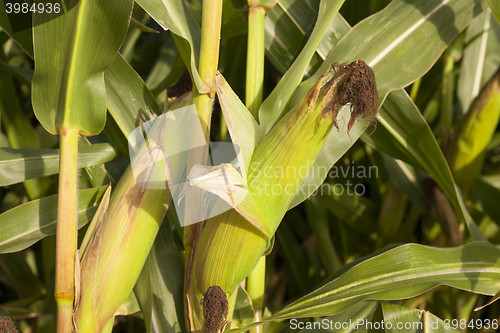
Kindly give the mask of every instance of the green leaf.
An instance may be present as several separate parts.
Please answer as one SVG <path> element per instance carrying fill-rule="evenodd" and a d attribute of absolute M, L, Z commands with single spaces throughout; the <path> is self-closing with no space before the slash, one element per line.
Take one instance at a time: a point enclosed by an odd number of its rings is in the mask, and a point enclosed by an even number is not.
<path fill-rule="evenodd" d="M 106 163 L 99 164 L 92 166 L 86 167 L 85 171 L 89 180 L 93 187 L 97 187 L 107 185 L 111 183 L 117 183 L 123 174 L 130 163 L 130 162 L 127 158 L 123 156 L 112 160 Z M 83 146 L 90 146 L 91 142 L 88 137 L 79 137 L 79 143 Z M 107 143 L 106 140 L 102 140 L 98 135 L 90 138 L 94 144 Z"/>
<path fill-rule="evenodd" d="M 246 179 L 246 175 L 249 169 L 253 154 L 257 146 L 264 138 L 264 133 L 262 129 L 249 111 L 234 92 L 221 74 L 216 75 L 216 90 L 224 117 L 226 123 L 233 143 L 237 144 L 241 152 L 243 163 L 242 173 L 243 179 Z"/>
<path fill-rule="evenodd" d="M 183 0 L 138 0 L 137 2 L 163 29 L 168 30 L 175 34 L 174 39 L 175 40 L 179 51 L 200 93 L 209 92 L 203 83 L 197 70 L 200 53 L 201 35 L 201 29 L 191 14 Z"/>
<path fill-rule="evenodd" d="M 441 333 L 447 332 L 460 333 L 451 327 L 450 322 L 446 325 L 444 321 L 427 311 L 423 311 L 418 309 L 408 308 L 401 306 L 384 302 L 381 302 L 386 331 L 393 332 L 417 333 L 422 331 L 430 333 Z"/>
<path fill-rule="evenodd" d="M 183 292 L 184 276 L 184 266 L 182 259 L 174 241 L 173 234 L 176 231 L 165 217 L 148 258 L 145 264 L 134 289 L 135 294 L 140 305 L 146 326 L 148 332 L 161 332 L 170 333 L 185 332 L 184 313 L 184 296 Z"/>
<path fill-rule="evenodd" d="M 328 184 L 324 183 L 321 187 L 319 192 L 321 193 L 320 198 L 329 211 L 352 228 L 364 234 L 367 234 L 374 231 L 376 226 L 374 222 L 374 217 L 378 216 L 378 206 L 366 197 L 359 195 L 353 195 L 352 188 L 339 184 Z M 349 195 L 348 191 L 352 191 Z"/>
<path fill-rule="evenodd" d="M 319 322 L 325 325 L 320 329 L 305 329 L 300 332 L 307 333 L 324 333 L 325 330 L 330 332 L 339 333 L 348 333 L 353 332 L 353 323 L 357 323 L 359 319 L 365 322 L 370 321 L 374 314 L 380 302 L 376 301 L 364 301 L 338 314 L 324 318 Z M 364 333 L 368 332 L 368 327 L 361 325 L 356 327 L 355 333 Z"/>
<path fill-rule="evenodd" d="M 464 246 L 453 248 L 435 248 L 414 244 L 405 244 L 358 264 L 339 277 L 293 303 L 264 321 L 270 321 L 287 319 L 333 315 L 365 300 L 390 300 L 410 298 L 441 285 L 446 285 L 480 294 L 495 295 L 500 287 L 500 249 L 487 242 L 474 242 Z M 232 333 L 241 332 L 262 324 L 262 322 L 227 331 Z"/>
<path fill-rule="evenodd" d="M 33 70 L 14 66 L 9 65 L 9 64 L 2 60 L 0 60 L 0 70 L 1 70 L 8 74 L 18 78 L 19 79 L 23 82 L 28 85 L 31 85 L 32 78 L 34 73 Z"/>
<path fill-rule="evenodd" d="M 345 0 L 322 0 L 320 4 L 320 9 L 314 30 L 300 54 L 272 92 L 266 99 L 259 110 L 259 115 L 260 123 L 266 134 L 283 114 L 287 108 L 295 90 L 299 85 L 303 78 L 304 73 L 320 42 L 326 30 L 342 5 Z M 323 72 L 315 78 L 317 80 L 328 68 L 324 68 Z"/>
<path fill-rule="evenodd" d="M 476 179 L 469 193 L 472 199 L 475 203 L 479 203 L 483 211 L 494 221 L 500 226 L 500 210 L 498 204 L 498 198 L 500 198 L 500 189 L 497 185 L 495 186 L 491 176 L 487 176 Z M 492 177 L 498 178 L 496 175 Z"/>
<path fill-rule="evenodd" d="M 492 139 L 500 119 L 500 70 L 497 70 L 485 86 L 468 112 L 455 140 L 450 148 L 449 163 L 455 179 L 457 183 L 464 191 L 468 189 L 480 174 L 482 169 L 488 145 Z"/>
<path fill-rule="evenodd" d="M 272 316 L 273 319 L 282 319 L 294 317 L 319 316 L 330 313 L 335 313 L 366 299 L 377 299 L 381 300 L 400 299 L 413 297 L 439 285 L 447 285 L 457 288 L 483 294 L 492 295 L 496 294 L 500 283 L 498 279 L 500 272 L 500 250 L 488 242 L 474 242 L 461 247 L 451 248 L 435 248 L 414 244 L 405 244 L 359 264 L 338 278 L 299 300 Z"/>
<path fill-rule="evenodd" d="M 142 123 L 149 121 L 161 112 L 156 101 L 141 78 L 119 53 L 104 75 L 106 84 L 107 107 L 109 111 L 125 136 L 126 138 L 136 128 Z"/>
<path fill-rule="evenodd" d="M 252 301 L 246 290 L 240 285 L 237 291 L 232 321 L 231 325 L 235 325 L 235 321 L 237 325 L 246 325 L 251 323 L 254 319 L 254 310 L 253 306 Z"/>
<path fill-rule="evenodd" d="M 35 133 L 31 125 L 22 110 L 16 92 L 16 88 L 10 75 L 0 72 L 0 112 L 5 129 L 7 135 L 12 148 L 38 148 L 38 143 Z M 4 58 L 3 51 L 0 51 L 0 59 Z"/>
<path fill-rule="evenodd" d="M 105 77 L 107 106 L 115 121 L 121 129 L 125 137 L 141 123 L 139 122 L 145 122 L 153 118 L 155 113 L 157 114 L 162 113 L 155 100 L 139 75 L 132 68 L 120 54 L 118 54 L 111 65 L 105 72 Z M 32 43 L 30 38 L 25 41 L 32 48 Z M 124 147 L 123 153 L 128 153 L 128 147 Z M 13 35 L 17 37 L 20 35 Z"/>
<path fill-rule="evenodd" d="M 58 195 L 54 195 L 45 198 L 34 200 L 18 206 L 0 215 L 0 253 L 8 253 L 22 250 L 30 246 L 39 240 L 45 237 L 56 233 L 57 209 Z M 92 217 L 97 209 L 97 205 L 101 198 L 107 186 L 89 189 L 79 191 L 78 210 L 78 226 L 79 228 L 86 224 Z"/>
<path fill-rule="evenodd" d="M 0 111 L 2 118 L 3 124 L 9 140 L 10 147 L 15 148 L 39 148 L 38 139 L 34 130 L 22 110 L 16 92 L 16 88 L 12 79 L 9 75 L 0 72 Z M 24 186 L 28 195 L 31 200 L 46 196 L 52 182 L 47 179 L 32 179 L 24 182 Z M 3 56 L 3 51 L 0 55 Z"/>
<path fill-rule="evenodd" d="M 266 30 L 265 45 L 266 49 L 266 57 L 281 73 L 285 73 L 292 64 L 302 47 L 307 42 L 303 39 L 307 38 L 312 31 L 317 18 L 320 0 L 279 0 L 273 8 L 267 15 L 265 28 Z M 346 34 L 350 29 L 350 27 L 340 13 L 337 13 L 325 32 L 304 74 L 305 77 L 309 77 L 320 65 L 342 36 Z"/>
<path fill-rule="evenodd" d="M 5 285 L 28 297 L 41 297 L 43 292 L 43 287 L 37 275 L 36 276 L 28 263 L 28 255 L 33 256 L 34 254 L 32 250 L 28 250 L 23 252 L 4 254 L 0 256 L 0 282 Z"/>
<path fill-rule="evenodd" d="M 374 68 L 380 100 L 384 99 L 390 90 L 398 89 L 409 84 L 427 71 L 445 48 L 465 27 L 482 5 L 480 1 L 459 0 L 446 4 L 421 0 L 410 4 L 403 1 L 394 1 L 384 10 L 359 23 L 335 47 L 316 74 L 303 83 L 296 92 L 292 106 L 302 97 L 312 84 L 313 80 L 334 61 L 339 62 L 361 58 Z M 457 188 L 454 183 L 445 160 L 429 128 L 405 91 L 395 92 L 390 94 L 379 113 L 379 129 L 371 136 L 374 142 L 382 124 L 397 141 L 397 158 L 410 155 L 408 162 L 414 162 L 432 175 L 455 206 L 462 218 L 466 220 L 474 239 L 484 239 L 467 212 Z M 343 155 L 362 133 L 364 126 L 358 121 L 351 131 L 351 137 L 345 136 L 345 128 L 340 132 L 332 131 L 314 164 L 320 172 L 315 173 L 314 177 L 308 177 L 302 189 L 316 189 L 325 178 L 328 170 Z M 292 207 L 303 201 L 312 191 L 301 190 L 292 203 Z M 380 144 L 386 146 L 390 143 L 385 140 L 377 140 Z M 396 149 L 382 150 L 390 155 Z M 422 134 L 427 144 L 423 145 Z"/>
<path fill-rule="evenodd" d="M 36 65 L 32 88 L 33 108 L 37 117 L 46 130 L 55 134 L 62 128 L 77 128 L 83 136 L 97 134 L 104 128 L 106 117 L 106 92 L 104 83 L 103 72 L 113 61 L 126 34 L 134 1 L 113 0 L 103 3 L 96 1 L 80 1 L 74 0 L 60 5 L 61 11 L 69 10 L 65 14 L 59 15 L 54 12 L 50 14 L 37 12 L 33 14 L 33 41 Z"/>
<path fill-rule="evenodd" d="M 465 34 L 466 46 L 464 50 L 460 68 L 460 74 L 458 77 L 457 90 L 456 90 L 461 109 L 461 113 L 464 114 L 468 111 L 473 101 L 479 94 L 481 90 L 495 72 L 500 65 L 500 59 L 498 55 L 500 52 L 500 24 L 493 16 L 490 10 L 488 9 L 473 19 Z"/>
<path fill-rule="evenodd" d="M 491 10 L 499 22 L 500 22 L 500 4 L 498 1 L 492 0 L 486 0 Z"/>
<path fill-rule="evenodd" d="M 22 149 L 0 148 L 0 186 L 4 186 L 21 182 L 29 179 L 52 175 L 59 172 L 59 149 Z M 83 168 L 103 163 L 114 159 L 119 156 L 114 147 L 107 143 L 102 143 L 89 146 L 83 146 L 79 148 L 78 168 Z"/>
<path fill-rule="evenodd" d="M 401 140 L 401 137 L 394 136 L 387 128 L 379 123 L 376 130 L 370 135 L 364 132 L 361 137 L 364 142 L 380 151 L 385 153 L 396 159 L 403 161 L 422 170 L 426 169 L 420 163 L 408 150 L 404 144 L 404 140 Z M 393 95 L 391 92 L 387 98 L 387 100 L 391 100 Z M 403 110 L 398 111 L 403 113 Z"/>
<path fill-rule="evenodd" d="M 0 25 L 11 38 L 33 59 L 32 28 L 26 29 L 18 29 L 18 27 L 31 27 L 31 15 L 16 15 L 15 18 L 16 22 L 11 22 L 7 14 L 7 10 L 0 10 Z M 0 8 L 6 9 L 5 3 L 9 1 L 0 0 Z M 14 23 L 14 28 L 11 23 Z"/>
<path fill-rule="evenodd" d="M 134 292 L 131 292 L 129 296 L 125 302 L 118 308 L 114 315 L 115 316 L 121 315 L 122 316 L 126 316 L 140 311 L 140 308 Z"/>
<path fill-rule="evenodd" d="M 428 71 L 447 46 L 467 26 L 474 16 L 482 12 L 483 6 L 481 0 L 460 0 L 443 2 L 422 0 L 410 2 L 400 0 L 393 2 L 382 11 L 364 20 L 355 26 L 335 47 L 315 74 L 300 86 L 291 105 L 295 105 L 310 88 L 318 77 L 326 70 L 331 63 L 338 63 L 360 59 L 366 62 L 375 72 L 380 101 L 384 100 L 389 92 L 405 87 Z"/>
<path fill-rule="evenodd" d="M 390 179 L 395 184 L 397 188 L 413 202 L 422 208 L 424 207 L 423 200 L 423 195 L 421 187 L 418 182 L 417 173 L 414 167 L 400 160 L 395 159 L 382 153 L 382 159 Z"/>
<path fill-rule="evenodd" d="M 242 35 L 247 33 L 248 29 L 248 23 L 240 12 L 234 8 L 232 1 L 224 1 L 223 6 L 222 18 L 221 27 L 221 38 L 223 39 L 230 38 Z"/>
<path fill-rule="evenodd" d="M 311 197 L 311 200 L 307 200 L 305 203 L 307 218 L 309 225 L 313 232 L 317 240 L 320 255 L 326 271 L 328 274 L 332 274 L 341 268 L 342 264 L 336 251 L 334 245 L 331 235 L 326 207 L 315 197 Z"/>
<path fill-rule="evenodd" d="M 408 94 L 403 90 L 399 90 L 391 92 L 379 112 L 379 120 L 383 125 L 406 150 L 411 155 L 412 159 L 417 161 L 419 167 L 430 174 L 439 185 L 454 206 L 461 219 L 464 219 L 474 240 L 486 240 L 479 230 L 465 207 L 461 193 L 455 184 L 449 168 L 443 155 L 430 129 Z M 388 142 L 384 142 L 378 138 L 377 130 L 372 136 L 373 142 L 378 149 L 378 141 L 387 146 Z M 391 155 L 392 149 L 386 150 L 381 150 Z"/>
<path fill-rule="evenodd" d="M 166 82 L 169 77 L 179 77 L 183 70 L 184 66 L 175 66 L 175 62 L 178 57 L 178 52 L 173 39 L 169 36 L 166 41 L 163 42 L 160 48 L 157 59 L 147 78 L 146 83 L 150 90 L 165 89 L 165 85 L 174 84 L 175 81 Z M 180 61 L 181 65 L 182 65 L 182 61 Z M 176 74 L 178 75 L 171 75 Z"/>
<path fill-rule="evenodd" d="M 300 244 L 297 238 L 290 229 L 287 224 L 283 223 L 276 231 L 276 241 L 279 246 L 279 250 L 285 260 L 284 265 L 287 271 L 287 276 L 290 281 L 291 288 L 298 291 L 302 294 L 311 289 L 310 288 L 311 283 L 307 275 L 303 274 L 308 267 L 305 255 L 301 248 Z"/>

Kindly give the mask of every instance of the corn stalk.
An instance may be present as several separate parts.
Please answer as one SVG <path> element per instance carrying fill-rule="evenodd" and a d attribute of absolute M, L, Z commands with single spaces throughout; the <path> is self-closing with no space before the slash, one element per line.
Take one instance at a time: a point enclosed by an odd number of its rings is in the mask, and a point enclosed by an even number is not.
<path fill-rule="evenodd" d="M 210 137 L 210 128 L 213 100 L 215 93 L 215 76 L 218 65 L 222 12 L 222 1 L 218 0 L 204 0 L 202 10 L 202 27 L 199 66 L 199 71 L 203 86 L 200 92 L 194 84 L 193 87 L 193 102 L 196 107 L 207 145 L 208 145 Z M 197 306 L 193 304 L 194 300 L 191 282 L 192 278 L 192 256 L 196 247 L 197 240 L 204 226 L 203 222 L 192 225 L 187 225 L 184 229 L 184 236 L 183 240 L 185 251 L 185 279 L 184 288 L 186 296 L 185 308 L 186 321 L 189 331 L 196 331 L 200 329 L 200 322 L 195 320 L 193 314 L 193 310 Z M 202 207 L 201 196 L 201 191 L 198 190 L 197 195 L 187 204 L 186 219 L 189 221 L 200 215 L 198 210 Z M 190 153 L 188 163 L 189 168 L 206 160 L 206 156 L 195 155 L 195 153 Z"/>
<path fill-rule="evenodd" d="M 107 329 L 111 330 L 114 316 L 119 307 L 127 300 L 132 291 L 146 260 L 167 209 L 170 198 L 170 194 L 167 188 L 161 189 L 150 184 L 158 181 L 158 175 L 164 172 L 162 163 L 151 163 L 149 157 L 152 147 L 133 164 L 134 168 L 129 167 L 115 189 L 109 203 L 109 208 L 103 216 L 94 217 L 103 220 L 97 222 L 87 249 L 84 254 L 81 265 L 81 290 L 79 299 L 76 305 L 75 321 L 78 332 L 101 332 Z M 137 170 L 143 169 L 143 173 L 137 174 Z"/>
<path fill-rule="evenodd" d="M 264 76 L 265 38 L 265 25 L 264 23 L 267 12 L 275 5 L 276 1 L 264 1 L 248 0 L 248 33 L 247 56 L 246 81 L 246 106 L 255 119 L 258 119 L 258 112 L 262 103 Z M 248 277 L 246 287 L 254 308 L 254 320 L 258 321 L 262 320 L 262 311 L 264 299 L 266 261 L 265 256 L 262 256 L 253 272 Z M 262 328 L 258 327 L 250 330 L 250 333 L 262 333 Z"/>

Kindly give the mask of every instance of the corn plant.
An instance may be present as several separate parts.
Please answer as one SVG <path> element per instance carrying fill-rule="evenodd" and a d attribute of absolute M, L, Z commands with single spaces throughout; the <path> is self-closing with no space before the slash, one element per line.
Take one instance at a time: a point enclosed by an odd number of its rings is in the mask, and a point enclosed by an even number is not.
<path fill-rule="evenodd" d="M 323 329 L 334 332 L 402 331 L 407 332 L 492 332 L 498 330 L 500 277 L 499 149 L 500 89 L 500 5 L 494 0 L 264 0 L 0 1 L 0 111 L 2 123 L 0 135 L 0 332 L 245 332 L 257 333 Z M 221 143 L 236 147 L 233 161 L 218 158 Z"/>

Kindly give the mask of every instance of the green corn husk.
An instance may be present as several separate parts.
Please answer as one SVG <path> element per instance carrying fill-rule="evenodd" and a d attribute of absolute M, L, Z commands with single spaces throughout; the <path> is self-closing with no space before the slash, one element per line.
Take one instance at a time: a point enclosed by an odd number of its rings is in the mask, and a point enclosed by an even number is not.
<path fill-rule="evenodd" d="M 300 188 L 335 123 L 339 106 L 337 102 L 341 99 L 339 93 L 346 77 L 345 73 L 339 71 L 323 85 L 324 78 L 331 72 L 327 71 L 315 84 L 298 105 L 286 115 L 257 147 L 253 155 L 251 166 L 247 178 L 247 185 L 250 195 L 263 215 L 262 230 L 268 228 L 270 233 L 266 235 L 255 227 L 255 223 L 250 223 L 234 209 L 228 211 L 207 221 L 196 246 L 193 264 L 194 303 L 199 304 L 202 296 L 210 286 L 219 285 L 229 297 L 240 283 L 251 273 L 270 244 L 270 239 L 275 232 L 296 193 Z M 196 315 L 201 322 L 201 309 L 195 305 Z M 283 170 L 281 176 L 274 175 L 274 170 Z M 280 193 L 272 192 L 273 187 L 283 189 Z M 273 170 L 271 175 L 265 170 Z"/>
<path fill-rule="evenodd" d="M 102 332 L 107 323 L 111 321 L 117 310 L 130 295 L 143 267 L 167 209 L 170 198 L 170 192 L 166 189 L 146 189 L 137 185 L 131 166 L 129 167 L 118 184 L 111 197 L 106 218 L 96 229 L 83 257 L 81 264 L 81 283 L 80 296 L 75 315 L 75 321 L 78 332 Z M 154 167 L 155 171 L 147 174 L 140 180 L 145 186 L 154 172 L 163 167 L 159 164 Z"/>
<path fill-rule="evenodd" d="M 484 162 L 487 147 L 492 138 L 500 118 L 500 68 L 488 82 L 479 95 L 468 112 L 460 130 L 457 138 L 450 150 L 449 164 L 455 180 L 458 185 L 464 190 L 468 189 L 479 175 Z"/>

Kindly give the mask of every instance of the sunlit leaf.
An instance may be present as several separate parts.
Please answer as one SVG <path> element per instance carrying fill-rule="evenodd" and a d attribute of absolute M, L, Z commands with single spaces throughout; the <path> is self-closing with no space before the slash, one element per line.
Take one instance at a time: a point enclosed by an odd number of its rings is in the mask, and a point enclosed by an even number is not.
<path fill-rule="evenodd" d="M 485 242 L 474 242 L 461 247 L 451 248 L 435 248 L 414 244 L 403 245 L 360 263 L 349 270 L 339 277 L 300 299 L 269 317 L 265 321 L 333 315 L 339 313 L 364 300 L 387 300 L 409 298 L 413 297 L 440 285 L 448 285 L 452 287 L 488 295 L 495 295 L 500 287 L 500 250 L 492 244 Z M 263 323 L 253 323 L 243 328 L 229 330 L 230 333 L 242 332 Z"/>
<path fill-rule="evenodd" d="M 59 150 L 55 149 L 22 149 L 0 148 L 0 186 L 14 184 L 29 179 L 52 175 L 59 173 Z M 109 161 L 118 157 L 118 152 L 109 144 L 104 143 L 80 147 L 79 152 L 78 167 L 81 168 L 100 164 Z"/>
<path fill-rule="evenodd" d="M 58 194 L 52 196 L 35 200 L 18 206 L 0 215 L 0 253 L 8 253 L 22 250 L 30 246 L 39 240 L 45 237 L 56 233 L 57 211 L 57 206 Z M 98 204 L 107 186 L 97 188 L 89 189 L 79 191 L 78 212 L 78 226 L 81 227 L 87 223 L 92 217 L 97 209 Z"/>
<path fill-rule="evenodd" d="M 103 74 L 104 70 L 112 63 L 125 36 L 133 7 L 133 1 L 129 0 L 124 1 L 116 0 L 103 3 L 95 1 L 68 1 L 64 6 L 59 3 L 61 10 L 69 10 L 63 15 L 46 11 L 38 11 L 33 14 L 33 41 L 36 66 L 32 86 L 33 109 L 38 119 L 47 131 L 55 134 L 62 128 L 77 128 L 82 135 L 91 135 L 100 133 L 104 127 L 106 119 L 106 93 Z"/>

